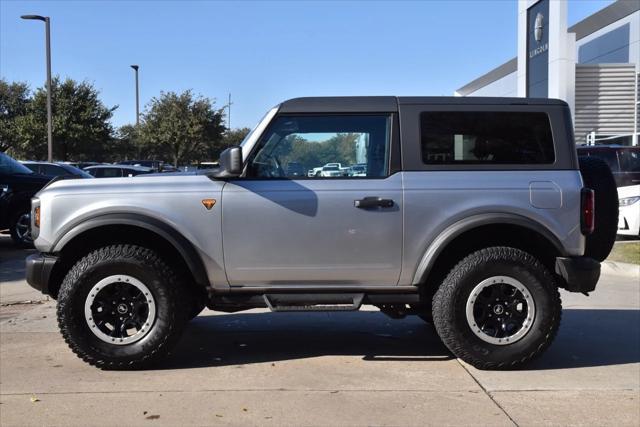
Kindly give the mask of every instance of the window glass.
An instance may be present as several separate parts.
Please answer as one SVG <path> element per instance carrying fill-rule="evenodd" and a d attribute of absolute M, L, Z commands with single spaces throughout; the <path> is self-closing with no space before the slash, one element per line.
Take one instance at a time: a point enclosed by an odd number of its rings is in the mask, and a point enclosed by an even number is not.
<path fill-rule="evenodd" d="M 10 174 L 33 174 L 32 170 L 31 170 L 7 155 L 0 151 L 0 173 L 9 175 Z"/>
<path fill-rule="evenodd" d="M 321 178 L 383 177 L 387 174 L 390 121 L 389 115 L 329 115 L 325 116 L 280 116 L 275 120 L 261 140 L 255 155 L 250 159 L 247 176 L 251 177 L 272 178 L 298 178 L 302 177 Z"/>
<path fill-rule="evenodd" d="M 122 173 L 120 169 L 118 168 L 98 168 L 100 169 L 95 169 L 95 177 L 99 178 L 104 177 L 121 177 Z"/>
<path fill-rule="evenodd" d="M 618 154 L 619 156 L 621 170 L 624 172 L 640 172 L 640 150 L 620 150 Z"/>
<path fill-rule="evenodd" d="M 421 141 L 423 162 L 427 164 L 538 164 L 553 163 L 555 159 L 553 141 L 549 119 L 545 113 L 512 112 L 422 112 L 421 117 Z"/>
<path fill-rule="evenodd" d="M 593 156 L 599 158 L 607 163 L 612 172 L 619 172 L 618 160 L 616 152 L 614 150 L 598 149 L 593 150 L 587 150 L 586 152 L 587 156 Z M 584 156 L 584 151 L 580 150 L 579 154 Z"/>
<path fill-rule="evenodd" d="M 40 173 L 44 175 L 53 176 L 60 176 L 69 175 L 65 169 L 61 167 L 53 165 L 44 164 L 40 164 Z"/>
<path fill-rule="evenodd" d="M 40 169 L 38 164 L 31 163 L 27 163 L 23 165 L 25 166 L 32 171 L 37 174 L 41 174 Z"/>

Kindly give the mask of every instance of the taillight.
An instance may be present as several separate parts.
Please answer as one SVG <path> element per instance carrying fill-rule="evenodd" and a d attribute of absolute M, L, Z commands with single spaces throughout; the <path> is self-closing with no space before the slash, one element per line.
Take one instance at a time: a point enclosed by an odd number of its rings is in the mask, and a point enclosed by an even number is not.
<path fill-rule="evenodd" d="M 594 232 L 595 225 L 595 194 L 593 190 L 588 188 L 583 188 L 581 191 L 581 231 L 583 235 L 588 235 Z"/>

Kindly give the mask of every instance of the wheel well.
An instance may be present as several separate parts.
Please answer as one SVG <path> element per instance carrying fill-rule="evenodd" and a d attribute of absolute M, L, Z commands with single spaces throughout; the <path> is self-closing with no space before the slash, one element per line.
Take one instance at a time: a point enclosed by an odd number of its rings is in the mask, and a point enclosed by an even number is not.
<path fill-rule="evenodd" d="M 101 226 L 87 230 L 76 236 L 66 244 L 58 254 L 60 258 L 51 273 L 49 281 L 49 290 L 52 297 L 57 298 L 57 293 L 66 274 L 75 263 L 90 252 L 104 246 L 116 244 L 131 244 L 146 247 L 155 251 L 167 262 L 173 266 L 178 274 L 185 278 L 187 287 L 191 289 L 199 296 L 206 298 L 206 292 L 204 288 L 198 285 L 192 272 L 180 251 L 169 241 L 155 232 L 139 226 L 118 224 Z"/>
<path fill-rule="evenodd" d="M 516 248 L 524 251 L 539 259 L 552 273 L 554 270 L 556 257 L 560 255 L 558 248 L 548 239 L 538 232 L 526 227 L 510 224 L 491 224 L 477 227 L 462 233 L 449 242 L 446 246 L 437 256 L 426 276 L 421 281 L 421 288 L 424 296 L 429 301 L 446 276 L 458 262 L 471 253 L 486 247 L 499 246 L 506 246 Z"/>

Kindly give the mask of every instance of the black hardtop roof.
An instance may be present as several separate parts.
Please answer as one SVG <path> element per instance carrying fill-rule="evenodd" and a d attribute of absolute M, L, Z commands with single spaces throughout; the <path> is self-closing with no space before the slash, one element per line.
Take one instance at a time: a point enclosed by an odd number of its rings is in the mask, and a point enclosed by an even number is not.
<path fill-rule="evenodd" d="M 530 105 L 553 106 L 567 106 L 567 102 L 557 99 L 539 98 L 473 97 L 406 97 L 384 96 L 347 96 L 343 97 L 305 97 L 289 99 L 280 104 L 279 112 L 284 113 L 325 112 L 390 112 L 397 111 L 399 105 L 417 105 L 421 104 L 442 105 Z"/>

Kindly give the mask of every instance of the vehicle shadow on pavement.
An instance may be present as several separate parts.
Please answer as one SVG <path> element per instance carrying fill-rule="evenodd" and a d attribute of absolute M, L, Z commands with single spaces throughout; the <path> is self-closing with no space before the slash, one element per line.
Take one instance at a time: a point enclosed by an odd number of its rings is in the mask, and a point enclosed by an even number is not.
<path fill-rule="evenodd" d="M 434 328 L 413 315 L 399 321 L 391 319 L 379 312 L 365 311 L 345 313 L 241 313 L 198 317 L 189 324 L 181 341 L 170 357 L 157 368 L 164 369 L 176 369 L 274 362 L 325 356 L 361 356 L 364 361 L 445 361 L 454 358 L 439 339 Z M 586 309 L 565 309 L 559 334 L 550 348 L 538 359 L 523 368 L 523 370 L 543 370 L 577 368 L 640 363 L 640 310 Z"/>
<path fill-rule="evenodd" d="M 559 332 L 554 342 L 541 358 L 537 359 L 524 369 L 530 370 L 541 370 L 605 366 L 627 364 L 640 363 L 640 310 L 628 309 L 565 309 L 562 313 L 562 319 Z"/>
<path fill-rule="evenodd" d="M 244 313 L 198 317 L 189 324 L 181 341 L 170 357 L 158 368 L 171 369 L 261 363 L 326 356 L 359 356 L 368 361 L 424 361 L 451 360 L 452 356 L 438 338 L 433 327 L 414 316 L 401 320 L 390 319 L 381 313 L 372 311 L 344 313 Z"/>

